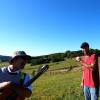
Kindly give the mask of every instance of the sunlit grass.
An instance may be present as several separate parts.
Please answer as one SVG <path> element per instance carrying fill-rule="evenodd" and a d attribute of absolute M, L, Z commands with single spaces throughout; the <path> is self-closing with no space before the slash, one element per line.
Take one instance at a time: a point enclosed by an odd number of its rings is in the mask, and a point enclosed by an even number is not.
<path fill-rule="evenodd" d="M 47 65 L 49 65 L 49 69 L 48 72 L 47 72 L 41 76 L 32 84 L 33 88 L 32 92 L 33 92 L 31 97 L 25 100 L 84 100 L 83 92 L 81 87 L 80 87 L 82 72 L 81 70 L 75 71 L 67 71 L 63 73 L 64 72 L 60 73 L 61 72 L 55 73 L 51 73 L 49 72 L 53 71 L 65 68 L 71 67 L 75 68 L 73 67 L 79 67 L 80 65 L 80 63 L 76 62 L 75 59 L 67 59 L 64 61 L 58 62 L 52 63 L 52 62 Z M 33 71 L 35 71 L 41 66 L 43 65 L 30 66 L 30 64 L 27 64 L 24 70 L 22 71 L 29 73 L 31 75 Z M 2 66 L 6 66 L 9 64 L 4 62 L 0 64 L 1 68 Z M 99 59 L 99 64 L 100 62 L 100 57 Z"/>

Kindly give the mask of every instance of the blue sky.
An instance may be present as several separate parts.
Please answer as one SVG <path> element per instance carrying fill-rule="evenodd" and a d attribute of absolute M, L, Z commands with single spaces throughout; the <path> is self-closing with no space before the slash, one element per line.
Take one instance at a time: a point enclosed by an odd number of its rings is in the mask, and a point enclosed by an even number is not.
<path fill-rule="evenodd" d="M 10 55 L 15 51 L 20 50 L 24 50 L 28 54 L 29 54 L 33 56 L 43 55 L 60 52 L 64 52 L 68 50 L 72 50 L 71 51 L 80 49 L 80 44 L 85 41 L 89 42 L 91 47 L 91 48 L 95 48 L 100 49 L 100 45 L 99 41 L 100 35 L 100 1 L 98 0 L 0 0 L 0 54 L 6 55 Z"/>

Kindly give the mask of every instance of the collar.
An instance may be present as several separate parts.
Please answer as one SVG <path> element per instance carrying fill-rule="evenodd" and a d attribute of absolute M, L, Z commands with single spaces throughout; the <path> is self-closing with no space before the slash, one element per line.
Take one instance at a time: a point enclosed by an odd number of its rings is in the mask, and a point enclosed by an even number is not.
<path fill-rule="evenodd" d="M 7 68 L 9 73 L 14 74 L 19 74 L 20 72 L 20 70 L 15 71 L 13 72 L 11 71 L 12 67 L 12 65 L 9 65 L 8 68 Z"/>

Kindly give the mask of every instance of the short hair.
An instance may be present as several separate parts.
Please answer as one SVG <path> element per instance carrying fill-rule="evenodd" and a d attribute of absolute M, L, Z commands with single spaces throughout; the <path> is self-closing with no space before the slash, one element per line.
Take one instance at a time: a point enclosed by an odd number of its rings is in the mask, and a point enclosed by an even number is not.
<path fill-rule="evenodd" d="M 89 49 L 89 44 L 86 42 L 84 42 L 81 44 L 81 48 L 88 47 Z"/>

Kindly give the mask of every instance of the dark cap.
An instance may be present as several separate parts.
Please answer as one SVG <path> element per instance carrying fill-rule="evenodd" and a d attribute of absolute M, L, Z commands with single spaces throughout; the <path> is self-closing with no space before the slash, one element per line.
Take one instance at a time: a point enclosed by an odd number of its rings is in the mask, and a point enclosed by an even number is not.
<path fill-rule="evenodd" d="M 89 44 L 87 42 L 83 42 L 81 45 L 81 48 L 88 47 L 89 47 Z"/>

